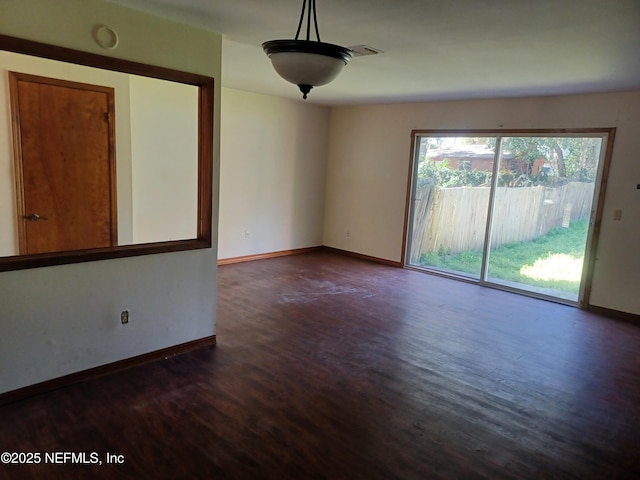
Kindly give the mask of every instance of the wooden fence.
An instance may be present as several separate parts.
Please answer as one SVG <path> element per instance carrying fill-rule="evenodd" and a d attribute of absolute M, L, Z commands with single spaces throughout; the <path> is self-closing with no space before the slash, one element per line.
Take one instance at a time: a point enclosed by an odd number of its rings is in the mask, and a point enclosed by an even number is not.
<path fill-rule="evenodd" d="M 417 264 L 422 253 L 436 252 L 457 253 L 468 250 L 482 250 L 484 244 L 490 191 L 490 187 L 468 187 L 442 188 L 426 186 L 416 192 L 410 261 Z M 532 240 L 547 233 L 553 228 L 563 226 L 568 227 L 571 221 L 589 218 L 594 190 L 594 183 L 571 182 L 560 187 L 549 188 L 541 186 L 516 188 L 497 187 L 494 208 L 494 217 L 491 246 L 496 247 L 504 244 Z"/>

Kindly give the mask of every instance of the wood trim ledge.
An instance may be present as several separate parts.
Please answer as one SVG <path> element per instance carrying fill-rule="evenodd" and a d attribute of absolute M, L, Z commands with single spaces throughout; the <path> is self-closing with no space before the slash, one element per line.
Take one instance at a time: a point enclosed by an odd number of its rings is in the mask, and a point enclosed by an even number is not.
<path fill-rule="evenodd" d="M 69 385 L 76 384 L 147 363 L 178 355 L 208 346 L 214 346 L 216 342 L 216 334 L 207 337 L 173 346 L 103 365 L 31 385 L 0 394 L 0 405 L 11 403 L 29 397 L 58 389 Z"/>
<path fill-rule="evenodd" d="M 218 259 L 217 265 L 225 265 L 250 261 L 293 255 L 313 252 L 321 250 L 324 247 L 317 246 L 315 247 L 310 247 L 295 249 L 278 251 L 259 254 L 228 258 L 222 259 Z"/>
<path fill-rule="evenodd" d="M 640 325 L 640 315 L 627 312 L 619 311 L 593 305 L 589 305 L 587 308 L 588 311 L 611 318 L 612 318 Z"/>
<path fill-rule="evenodd" d="M 348 256 L 364 260 L 399 268 L 403 268 L 403 263 L 401 262 L 380 258 L 358 253 L 327 246 L 323 246 L 322 250 L 332 253 Z"/>

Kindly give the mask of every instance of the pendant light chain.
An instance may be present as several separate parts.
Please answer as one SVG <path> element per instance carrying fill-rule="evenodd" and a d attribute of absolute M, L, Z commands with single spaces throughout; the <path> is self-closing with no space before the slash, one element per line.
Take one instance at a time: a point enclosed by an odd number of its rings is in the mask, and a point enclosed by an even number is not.
<path fill-rule="evenodd" d="M 298 40 L 303 21 L 304 21 L 305 11 L 307 14 L 307 29 L 306 40 L 310 42 L 311 20 L 311 16 L 313 15 L 314 26 L 317 40 L 318 42 L 322 41 L 320 39 L 318 24 L 317 20 L 316 5 L 316 0 L 304 0 L 297 30 L 295 37 L 295 40 Z"/>

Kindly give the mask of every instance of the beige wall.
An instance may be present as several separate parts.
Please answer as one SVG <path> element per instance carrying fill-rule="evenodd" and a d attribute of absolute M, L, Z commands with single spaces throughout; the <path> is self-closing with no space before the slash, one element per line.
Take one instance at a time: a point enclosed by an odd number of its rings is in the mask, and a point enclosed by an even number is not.
<path fill-rule="evenodd" d="M 322 245 L 324 196 L 329 108 L 231 89 L 223 88 L 222 99 L 219 254 L 222 259 Z"/>
<path fill-rule="evenodd" d="M 210 249 L 154 255 L 0 273 L 0 393 L 71 373 L 215 334 L 215 317 L 216 249 Z M 77 49 L 220 78 L 221 37 L 217 34 L 171 22 L 96 0 L 0 0 L 0 33 Z M 91 35 L 92 27 L 103 22 L 119 33 L 120 43 L 117 49 L 107 52 L 95 44 Z M 217 222 L 217 156 L 219 141 L 219 90 L 216 91 L 214 150 L 216 157 L 214 172 L 214 226 Z M 131 312 L 130 325 L 120 325 L 120 312 L 126 308 Z"/>
<path fill-rule="evenodd" d="M 197 238 L 198 168 L 198 87 L 131 75 L 130 82 L 131 114 L 131 146 L 132 156 L 135 160 L 132 165 L 132 182 L 133 200 L 132 205 L 133 243 L 144 243 Z"/>
<path fill-rule="evenodd" d="M 640 183 L 640 163 L 638 150 L 640 134 L 640 91 L 626 93 L 534 98 L 336 107 L 331 110 L 323 244 L 329 246 L 394 261 L 401 261 L 407 183 L 411 152 L 411 129 L 461 129 L 617 127 L 617 131 L 594 275 L 591 304 L 630 313 L 640 314 L 640 195 L 635 186 Z M 613 209 L 623 209 L 623 221 L 613 222 Z"/>

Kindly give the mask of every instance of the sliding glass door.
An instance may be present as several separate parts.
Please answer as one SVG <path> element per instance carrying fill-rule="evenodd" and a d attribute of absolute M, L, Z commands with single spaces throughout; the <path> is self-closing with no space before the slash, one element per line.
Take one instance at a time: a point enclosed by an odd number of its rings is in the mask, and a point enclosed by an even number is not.
<path fill-rule="evenodd" d="M 555 133 L 481 134 L 414 132 L 414 149 L 406 256 L 406 264 L 416 268 L 464 278 L 485 284 L 575 304 L 580 303 L 586 279 L 585 266 L 595 212 L 594 200 L 598 194 L 598 184 L 609 132 L 585 131 Z"/>
<path fill-rule="evenodd" d="M 410 265 L 479 280 L 481 275 L 482 259 L 485 240 L 492 179 L 496 156 L 492 145 L 496 143 L 490 137 L 432 136 L 419 136 L 416 140 L 416 151 L 411 247 L 408 261 Z"/>

